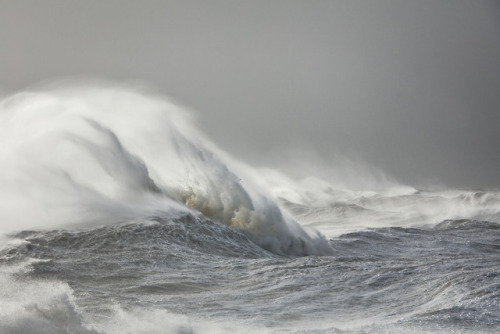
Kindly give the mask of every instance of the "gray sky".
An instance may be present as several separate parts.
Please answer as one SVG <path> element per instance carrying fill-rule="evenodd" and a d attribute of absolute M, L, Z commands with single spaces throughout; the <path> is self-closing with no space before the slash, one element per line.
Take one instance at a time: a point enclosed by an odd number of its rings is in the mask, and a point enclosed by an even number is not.
<path fill-rule="evenodd" d="M 427 184 L 434 181 L 458 187 L 500 187 L 500 0 L 436 0 L 296 1 L 289 0 L 243 1 L 96 1 L 0 0 L 0 90 L 9 92 L 23 89 L 38 82 L 63 76 L 94 75 L 110 79 L 140 79 L 150 82 L 161 91 L 197 111 L 202 129 L 221 147 L 253 164 L 261 164 L 283 149 L 296 146 L 313 148 L 321 155 L 332 155 L 339 152 L 362 159 L 408 184 Z"/>

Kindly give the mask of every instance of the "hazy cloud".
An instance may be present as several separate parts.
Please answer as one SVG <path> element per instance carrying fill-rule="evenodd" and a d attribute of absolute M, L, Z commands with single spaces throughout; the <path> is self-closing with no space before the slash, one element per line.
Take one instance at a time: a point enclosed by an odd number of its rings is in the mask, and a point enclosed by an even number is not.
<path fill-rule="evenodd" d="M 412 1 L 246 1 L 18 1 L 2 0 L 0 6 L 0 89 L 10 91 L 19 90 L 43 80 L 67 76 L 92 74 L 118 80 L 141 79 L 153 83 L 163 92 L 198 110 L 202 128 L 222 147 L 248 160 L 272 159 L 272 153 L 291 146 L 308 145 L 322 154 L 336 154 L 340 151 L 360 157 L 405 182 L 418 184 L 436 180 L 455 186 L 500 187 L 500 4 L 495 0 Z"/>

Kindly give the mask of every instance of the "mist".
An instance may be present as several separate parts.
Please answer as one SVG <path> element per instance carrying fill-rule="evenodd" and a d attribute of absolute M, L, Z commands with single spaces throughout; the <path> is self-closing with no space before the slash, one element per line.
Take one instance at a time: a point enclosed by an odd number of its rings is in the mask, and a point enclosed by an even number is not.
<path fill-rule="evenodd" d="M 203 132 L 221 148 L 255 165 L 283 166 L 298 160 L 295 151 L 305 151 L 319 159 L 309 159 L 312 165 L 322 163 L 321 169 L 337 169 L 353 161 L 411 186 L 430 187 L 434 186 L 498 188 L 500 184 L 500 125 L 500 4 L 496 1 L 308 1 L 150 1 L 146 2 L 130 1 L 7 1 L 0 2 L 0 91 L 5 94 L 28 90 L 34 85 L 63 77 L 100 77 L 116 81 L 141 81 L 149 84 L 193 111 Z"/>

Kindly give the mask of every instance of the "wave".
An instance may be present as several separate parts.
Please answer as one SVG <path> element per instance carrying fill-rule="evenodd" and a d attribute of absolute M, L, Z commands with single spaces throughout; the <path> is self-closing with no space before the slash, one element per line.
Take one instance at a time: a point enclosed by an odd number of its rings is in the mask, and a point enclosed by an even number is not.
<path fill-rule="evenodd" d="M 319 166 L 314 157 L 299 155 L 293 165 L 308 172 L 304 165 L 314 165 L 317 176 L 293 178 L 276 169 L 256 168 L 239 161 L 219 148 L 197 129 L 195 120 L 190 112 L 162 96 L 143 89 L 93 84 L 40 89 L 36 91 L 19 93 L 5 98 L 0 102 L 0 206 L 1 232 L 29 229 L 49 229 L 59 227 L 84 228 L 156 216 L 198 215 L 231 228 L 249 232 L 257 244 L 275 253 L 294 255 L 332 253 L 326 238 L 318 230 L 330 237 L 351 231 L 390 226 L 419 226 L 438 223 L 446 219 L 463 219 L 500 221 L 500 193 L 496 191 L 466 191 L 460 190 L 426 191 L 403 185 L 378 172 L 343 162 L 347 171 L 341 172 L 338 166 Z M 362 189 L 363 179 L 368 187 Z"/>
<path fill-rule="evenodd" d="M 168 212 L 177 214 L 197 212 L 210 219 L 236 229 L 250 231 L 261 246 L 274 252 L 286 254 L 324 254 L 329 252 L 328 242 L 319 232 L 304 229 L 287 213 L 282 210 L 272 196 L 254 180 L 252 168 L 232 158 L 217 147 L 198 131 L 189 113 L 163 97 L 128 87 L 113 87 L 100 85 L 45 89 L 34 92 L 24 92 L 5 98 L 0 104 L 0 145 L 4 148 L 0 154 L 0 199 L 0 215 L 3 231 L 73 225 L 80 227 L 116 222 Z M 239 173 L 245 177 L 243 182 Z"/>
<path fill-rule="evenodd" d="M 98 255 L 102 253 L 114 254 L 113 258 L 122 256 L 123 252 L 134 253 L 134 258 L 141 258 L 135 252 L 142 248 L 149 257 L 142 259 L 145 266 L 150 262 L 161 261 L 168 263 L 169 259 L 180 260 L 210 256 L 217 256 L 225 258 L 266 258 L 276 256 L 257 245 L 258 240 L 254 234 L 243 230 L 233 229 L 224 225 L 215 223 L 203 217 L 191 215 L 183 215 L 175 218 L 169 217 L 149 217 L 138 220 L 78 231 L 72 230 L 22 231 L 11 236 L 11 241 L 12 246 L 0 250 L 0 259 L 8 259 L 45 258 L 50 254 L 50 258 L 68 259 L 77 258 L 84 252 L 90 256 L 93 254 Z M 169 263 L 173 268 L 175 263 Z M 12 240 L 19 241 L 12 244 Z M 44 269 L 48 265 L 43 263 Z"/>

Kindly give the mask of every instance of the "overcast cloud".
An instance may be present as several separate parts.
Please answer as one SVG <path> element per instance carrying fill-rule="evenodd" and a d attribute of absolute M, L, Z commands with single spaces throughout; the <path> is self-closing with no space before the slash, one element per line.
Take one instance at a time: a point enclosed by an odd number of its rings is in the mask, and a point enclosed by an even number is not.
<path fill-rule="evenodd" d="M 163 93 L 198 111 L 200 126 L 216 143 L 236 156 L 255 164 L 265 163 L 277 152 L 290 147 L 311 147 L 321 155 L 332 155 L 339 152 L 362 159 L 406 183 L 416 185 L 437 182 L 460 187 L 500 188 L 500 2 L 495 0 L 343 1 L 206 1 L 47 1 L 0 0 L 0 89 L 6 92 L 21 90 L 39 82 L 64 76 L 93 75 L 115 80 L 140 79 L 151 83 Z"/>

